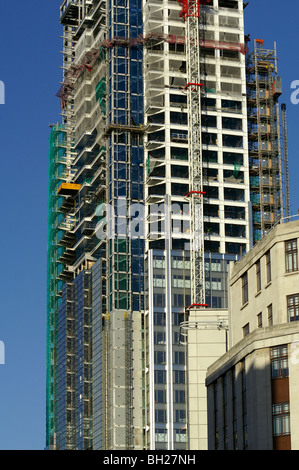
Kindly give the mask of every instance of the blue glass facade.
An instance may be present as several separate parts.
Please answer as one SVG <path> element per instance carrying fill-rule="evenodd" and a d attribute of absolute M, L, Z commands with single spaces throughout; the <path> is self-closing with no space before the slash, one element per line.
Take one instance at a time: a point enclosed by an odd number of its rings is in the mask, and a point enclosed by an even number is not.
<path fill-rule="evenodd" d="M 115 213 L 114 239 L 109 241 L 109 264 L 115 268 L 109 271 L 109 310 L 118 309 L 143 311 L 144 240 L 137 232 L 132 235 L 130 231 L 130 221 L 139 214 L 131 213 L 131 205 L 143 203 L 143 125 L 144 121 L 143 110 L 143 50 L 141 45 L 132 46 L 132 41 L 139 38 L 143 31 L 142 22 L 142 0 L 135 1 L 123 0 L 116 1 L 110 0 L 108 11 L 109 24 L 108 39 L 112 41 L 118 39 L 108 51 L 108 105 L 107 122 L 109 133 L 109 140 L 108 153 L 109 157 L 108 182 L 108 201 Z M 129 37 L 131 42 L 126 44 Z"/>
<path fill-rule="evenodd" d="M 86 450 L 93 448 L 92 405 L 92 356 L 92 292 L 91 273 L 88 271 L 82 272 L 74 280 L 63 287 L 61 301 L 58 311 L 58 344 L 57 351 L 58 373 L 58 415 L 57 444 L 60 449 Z"/>
<path fill-rule="evenodd" d="M 85 450 L 102 448 L 102 322 L 103 296 L 105 296 L 105 286 L 103 282 L 104 268 L 104 263 L 100 258 L 91 268 L 78 274 L 73 281 L 65 284 L 62 290 L 62 295 L 58 313 L 58 333 L 57 352 L 58 374 L 57 378 L 58 394 L 58 407 L 57 446 L 60 449 Z"/>
<path fill-rule="evenodd" d="M 210 308 L 217 309 L 228 309 L 228 279 L 229 265 L 231 261 L 236 261 L 240 258 L 236 255 L 232 255 L 217 253 L 205 253 L 205 286 L 206 302 Z"/>

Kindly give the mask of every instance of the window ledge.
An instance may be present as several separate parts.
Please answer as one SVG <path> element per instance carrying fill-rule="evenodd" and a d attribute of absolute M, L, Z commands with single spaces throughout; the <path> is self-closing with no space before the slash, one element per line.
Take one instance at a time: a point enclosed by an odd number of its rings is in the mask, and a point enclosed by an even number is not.
<path fill-rule="evenodd" d="M 270 281 L 265 285 L 265 289 L 269 287 L 272 283 L 272 281 Z"/>
<path fill-rule="evenodd" d="M 295 270 L 297 271 L 287 272 L 283 275 L 288 276 L 296 274 L 299 274 L 299 270 Z"/>
<path fill-rule="evenodd" d="M 240 310 L 242 310 L 246 307 L 248 307 L 246 306 L 250 303 L 249 302 L 248 300 L 246 303 L 242 305 Z"/>
<path fill-rule="evenodd" d="M 257 297 L 261 294 L 262 290 L 259 290 L 255 295 L 255 297 Z"/>

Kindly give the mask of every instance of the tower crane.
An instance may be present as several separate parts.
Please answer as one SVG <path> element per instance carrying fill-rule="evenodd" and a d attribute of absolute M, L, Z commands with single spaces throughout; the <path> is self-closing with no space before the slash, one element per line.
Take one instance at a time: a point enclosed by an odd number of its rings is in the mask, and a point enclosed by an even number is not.
<path fill-rule="evenodd" d="M 182 7 L 180 15 L 184 20 L 186 24 L 186 52 L 187 74 L 187 83 L 185 87 L 188 98 L 189 156 L 189 179 L 190 189 L 187 195 L 190 201 L 191 217 L 191 241 L 190 245 L 191 277 L 191 304 L 190 308 L 206 307 L 205 300 L 204 243 L 203 202 L 204 193 L 203 188 L 202 151 L 201 132 L 201 89 L 203 85 L 200 81 L 200 40 L 199 31 L 200 5 L 210 4 L 210 0 L 178 0 Z"/>

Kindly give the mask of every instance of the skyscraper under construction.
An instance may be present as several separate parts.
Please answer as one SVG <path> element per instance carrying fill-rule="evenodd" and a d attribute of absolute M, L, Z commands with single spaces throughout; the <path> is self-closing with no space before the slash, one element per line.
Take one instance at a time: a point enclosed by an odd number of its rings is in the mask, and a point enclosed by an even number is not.
<path fill-rule="evenodd" d="M 279 218 L 281 209 L 280 155 L 267 156 L 268 169 L 271 161 L 272 190 L 266 191 L 265 181 L 259 194 L 255 189 L 255 176 L 263 180 L 264 170 L 264 141 L 268 126 L 274 129 L 276 121 L 266 122 L 265 134 L 254 117 L 254 108 L 262 109 L 263 92 L 253 92 L 254 75 L 261 63 L 246 62 L 247 45 L 244 37 L 243 4 L 240 0 L 63 0 L 59 17 L 63 28 L 63 80 L 58 94 L 61 105 L 61 124 L 52 125 L 49 146 L 48 314 L 47 367 L 47 447 L 53 449 L 83 450 L 88 449 L 189 449 L 186 345 L 180 341 L 180 324 L 187 321 L 189 308 L 227 308 L 227 263 L 248 251 L 255 239 L 269 227 L 266 211 L 273 224 Z M 280 91 L 275 68 L 264 91 L 273 106 Z M 272 150 L 277 138 L 276 129 L 272 137 Z M 262 226 L 253 226 L 260 214 Z M 253 174 L 256 163 L 260 174 Z M 271 94 L 270 82 L 277 93 Z M 246 85 L 246 70 L 250 79 Z"/>

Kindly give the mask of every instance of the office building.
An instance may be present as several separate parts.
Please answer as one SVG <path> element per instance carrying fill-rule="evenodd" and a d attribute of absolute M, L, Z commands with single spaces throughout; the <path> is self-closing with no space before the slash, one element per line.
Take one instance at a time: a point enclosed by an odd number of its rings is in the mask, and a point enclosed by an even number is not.
<path fill-rule="evenodd" d="M 229 342 L 229 350 L 208 368 L 207 376 L 209 449 L 252 450 L 295 450 L 299 448 L 298 432 L 296 426 L 298 415 L 298 356 L 299 324 L 297 324 L 299 299 L 298 290 L 298 242 L 299 226 L 298 219 L 290 222 L 279 224 L 274 228 L 243 258 L 232 266 L 230 277 Z"/>

